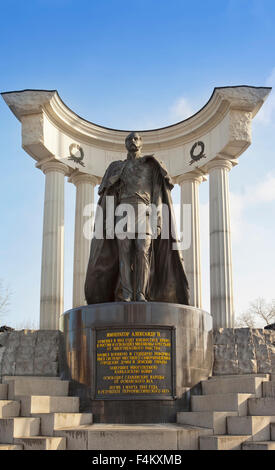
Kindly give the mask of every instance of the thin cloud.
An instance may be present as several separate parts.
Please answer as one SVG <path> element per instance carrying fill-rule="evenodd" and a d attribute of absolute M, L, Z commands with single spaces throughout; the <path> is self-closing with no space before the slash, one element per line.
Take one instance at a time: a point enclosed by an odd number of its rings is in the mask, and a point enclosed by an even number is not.
<path fill-rule="evenodd" d="M 190 104 L 189 100 L 182 96 L 175 100 L 175 102 L 165 111 L 160 115 L 155 115 L 147 116 L 134 122 L 133 125 L 128 125 L 128 128 L 133 128 L 143 130 L 154 129 L 163 127 L 168 126 L 188 118 L 194 114 L 194 107 Z"/>
<path fill-rule="evenodd" d="M 263 124 L 267 125 L 273 122 L 275 122 L 275 92 L 273 90 L 265 103 L 257 115 L 256 114 L 255 120 Z M 274 67 L 271 72 L 266 81 L 266 86 L 270 86 L 274 89 L 275 87 L 275 67 Z"/>
<path fill-rule="evenodd" d="M 173 121 L 180 121 L 185 119 L 191 116 L 194 112 L 192 105 L 189 102 L 185 97 L 179 97 L 171 107 L 170 110 L 170 119 Z"/>
<path fill-rule="evenodd" d="M 252 191 L 252 187 L 250 187 L 246 194 L 246 197 L 249 203 L 266 203 L 275 201 L 275 176 L 270 173 L 266 175 L 266 179 L 258 184 L 254 190 L 255 191 Z"/>
<path fill-rule="evenodd" d="M 241 194 L 230 192 L 231 218 L 232 236 L 233 242 L 237 242 L 241 241 L 247 232 L 245 215 L 244 214 L 245 210 L 252 206 L 269 203 L 275 201 L 275 178 L 274 174 L 268 173 L 264 180 L 255 185 L 247 185 L 243 193 Z"/>

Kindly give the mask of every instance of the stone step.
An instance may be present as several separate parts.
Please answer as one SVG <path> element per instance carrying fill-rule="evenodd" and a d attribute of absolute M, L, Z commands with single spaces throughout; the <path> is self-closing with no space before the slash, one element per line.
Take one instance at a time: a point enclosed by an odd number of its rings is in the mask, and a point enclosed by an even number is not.
<path fill-rule="evenodd" d="M 21 445 L 2 444 L 0 444 L 0 451 L 2 450 L 6 451 L 7 450 L 23 450 L 23 446 Z"/>
<path fill-rule="evenodd" d="M 271 438 L 270 437 L 271 441 L 275 441 L 275 419 L 274 422 L 270 424 Z"/>
<path fill-rule="evenodd" d="M 38 414 L 32 415 L 40 418 L 41 426 L 41 435 L 50 436 L 54 436 L 54 431 L 60 428 L 70 428 L 79 426 L 84 425 L 89 425 L 93 423 L 93 417 L 92 413 L 41 413 L 43 414 Z"/>
<path fill-rule="evenodd" d="M 251 435 L 253 441 L 266 441 L 270 440 L 270 418 L 267 416 L 235 416 L 227 418 L 227 431 L 229 435 Z"/>
<path fill-rule="evenodd" d="M 25 376 L 19 376 L 21 375 L 15 376 L 16 375 L 12 376 L 4 375 L 2 378 L 2 383 L 7 383 L 13 380 L 24 380 L 28 379 L 33 381 L 34 380 L 61 380 L 61 378 L 57 376 Z"/>
<path fill-rule="evenodd" d="M 245 416 L 247 413 L 247 402 L 251 395 L 252 394 L 234 393 L 230 393 L 226 394 L 218 394 L 198 396 L 191 396 L 191 411 L 235 411 L 241 416 Z"/>
<path fill-rule="evenodd" d="M 236 436 L 230 435 L 225 435 L 221 436 L 217 435 L 211 436 L 200 436 L 200 450 L 242 450 L 242 444 L 252 437 L 248 435 L 234 435 Z"/>
<path fill-rule="evenodd" d="M 176 425 L 178 424 L 130 424 L 126 425 L 110 424 L 95 424 L 90 426 L 81 426 L 70 429 L 68 428 L 56 430 L 54 434 L 60 436 L 66 437 L 67 443 L 67 450 L 144 450 L 199 450 L 199 437 L 213 434 L 212 430 L 204 428 Z"/>
<path fill-rule="evenodd" d="M 213 380 L 202 381 L 202 391 L 204 395 L 213 394 L 241 393 L 248 393 L 260 397 L 262 396 L 262 385 L 263 381 L 267 381 L 267 379 L 262 377 L 251 377 L 239 376 L 241 377 L 223 379 L 225 378 Z"/>
<path fill-rule="evenodd" d="M 8 388 L 7 384 L 0 384 L 0 400 L 6 400 L 8 397 Z"/>
<path fill-rule="evenodd" d="M 271 397 L 265 397 L 261 398 L 249 398 L 248 403 L 248 414 L 254 416 L 272 416 L 272 418 L 275 414 L 275 398 Z"/>
<path fill-rule="evenodd" d="M 246 442 L 242 444 L 242 450 L 252 450 L 256 451 L 263 450 L 267 451 L 268 450 L 275 450 L 275 442 L 269 441 L 263 441 L 259 442 L 254 441 L 250 442 Z"/>
<path fill-rule="evenodd" d="M 29 418 L 17 417 L 15 418 L 0 418 L 0 442 L 4 444 L 8 443 L 12 444 L 15 437 L 23 437 L 35 436 L 39 434 L 40 428 L 40 418 Z"/>
<path fill-rule="evenodd" d="M 79 412 L 79 397 L 57 396 L 39 396 L 33 395 L 31 396 L 20 396 L 16 399 L 20 399 L 21 405 L 21 416 L 27 416 L 36 415 L 44 413 L 52 413 L 56 412 L 63 413 L 70 413 Z"/>
<path fill-rule="evenodd" d="M 22 445 L 24 450 L 66 450 L 66 439 L 62 437 L 37 436 L 33 437 L 19 437 L 14 439 L 14 443 L 17 444 Z"/>
<path fill-rule="evenodd" d="M 226 379 L 241 378 L 245 377 L 243 378 L 262 378 L 268 380 L 270 380 L 270 375 L 272 374 L 264 373 L 258 373 L 254 374 L 236 374 L 218 375 L 210 376 L 208 380 L 215 380 Z"/>
<path fill-rule="evenodd" d="M 274 382 L 268 381 L 270 382 L 264 382 L 262 385 L 263 395 L 261 396 L 266 397 L 270 397 L 275 398 L 275 380 Z"/>
<path fill-rule="evenodd" d="M 232 412 L 228 411 L 224 412 L 208 411 L 201 411 L 197 412 L 181 412 L 177 413 L 177 422 L 180 424 L 195 426 L 206 428 L 213 429 L 214 434 L 220 434 L 218 435 L 226 434 L 227 430 L 227 425 L 226 418 L 229 416 L 236 416 L 238 412 Z"/>
<path fill-rule="evenodd" d="M 19 416 L 20 408 L 20 402 L 18 401 L 4 400 L 0 400 L 0 418 L 16 417 Z"/>
<path fill-rule="evenodd" d="M 69 388 L 69 381 L 54 380 L 52 379 L 49 380 L 37 378 L 34 381 L 32 378 L 26 377 L 27 378 L 14 379 L 6 382 L 8 385 L 8 399 L 14 399 L 18 396 L 38 395 L 63 396 L 67 396 Z"/>

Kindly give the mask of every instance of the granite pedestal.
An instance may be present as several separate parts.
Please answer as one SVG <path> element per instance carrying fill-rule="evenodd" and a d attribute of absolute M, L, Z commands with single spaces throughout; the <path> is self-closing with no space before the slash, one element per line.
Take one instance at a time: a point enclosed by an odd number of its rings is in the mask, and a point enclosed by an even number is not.
<path fill-rule="evenodd" d="M 117 302 L 84 306 L 65 312 L 62 318 L 69 377 L 72 385 L 71 392 L 80 396 L 82 410 L 91 411 L 94 415 L 94 422 L 109 423 L 152 423 L 175 422 L 177 411 L 189 411 L 190 393 L 196 393 L 199 382 L 211 375 L 212 365 L 212 318 L 209 313 L 194 307 L 176 304 L 151 302 Z"/>

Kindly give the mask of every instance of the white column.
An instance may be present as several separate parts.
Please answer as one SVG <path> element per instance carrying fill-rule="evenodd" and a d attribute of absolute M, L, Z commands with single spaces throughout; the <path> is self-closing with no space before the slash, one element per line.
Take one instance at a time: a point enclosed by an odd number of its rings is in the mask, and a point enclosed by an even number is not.
<path fill-rule="evenodd" d="M 228 174 L 232 167 L 232 163 L 228 160 L 218 159 L 209 163 L 208 168 L 209 173 L 210 195 L 209 199 L 210 223 L 210 280 L 211 302 L 211 311 L 213 318 L 213 325 L 215 329 L 222 327 L 229 328 L 234 328 L 234 322 L 233 290 L 232 273 L 231 231 L 230 222 L 230 216 L 229 193 Z"/>
<path fill-rule="evenodd" d="M 73 286 L 73 307 L 77 307 L 86 304 L 84 292 L 84 288 L 87 266 L 89 258 L 91 240 L 86 238 L 83 232 L 83 226 L 87 219 L 83 215 L 84 208 L 89 204 L 94 203 L 94 190 L 95 186 L 98 182 L 97 178 L 91 175 L 79 173 L 77 173 L 68 180 L 73 183 L 76 187 L 75 225 L 74 254 Z"/>
<path fill-rule="evenodd" d="M 40 315 L 40 329 L 59 329 L 59 320 L 60 316 L 63 312 L 64 272 L 64 177 L 67 172 L 67 166 L 60 162 L 55 161 L 42 164 L 41 168 L 45 175 L 45 188 L 44 211 L 42 257 L 41 276 Z"/>
<path fill-rule="evenodd" d="M 201 293 L 201 266 L 200 243 L 200 227 L 199 204 L 199 186 L 203 179 L 201 175 L 194 171 L 183 175 L 177 179 L 181 188 L 181 231 L 184 237 L 186 236 L 190 241 L 190 247 L 183 250 L 183 255 L 186 273 L 190 289 L 190 305 L 201 308 L 202 304 Z M 188 221 L 188 226 L 184 226 L 184 222 L 183 211 L 188 209 L 188 204 L 191 212 L 187 211 L 188 217 L 187 223 Z"/>

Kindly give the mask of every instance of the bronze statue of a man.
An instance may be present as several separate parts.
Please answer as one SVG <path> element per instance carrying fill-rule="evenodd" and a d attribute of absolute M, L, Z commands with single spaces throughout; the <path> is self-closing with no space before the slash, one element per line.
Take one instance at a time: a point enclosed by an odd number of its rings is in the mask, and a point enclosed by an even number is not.
<path fill-rule="evenodd" d="M 102 219 L 105 223 L 108 218 L 108 205 L 111 199 L 114 209 L 113 221 L 115 228 L 113 237 L 108 237 L 105 226 L 102 237 L 92 239 L 90 256 L 85 283 L 85 295 L 88 304 L 115 301 L 158 301 L 189 304 L 189 290 L 181 253 L 177 247 L 174 215 L 171 197 L 172 181 L 163 163 L 159 161 L 152 155 L 141 156 L 142 140 L 138 133 L 132 132 L 126 137 L 125 144 L 128 152 L 126 160 L 113 162 L 107 169 L 100 185 L 98 207 L 103 215 Z M 165 227 L 166 237 L 162 236 L 162 231 Z M 155 211 L 152 218 L 152 207 Z M 123 230 L 126 225 L 128 230 Z"/>

